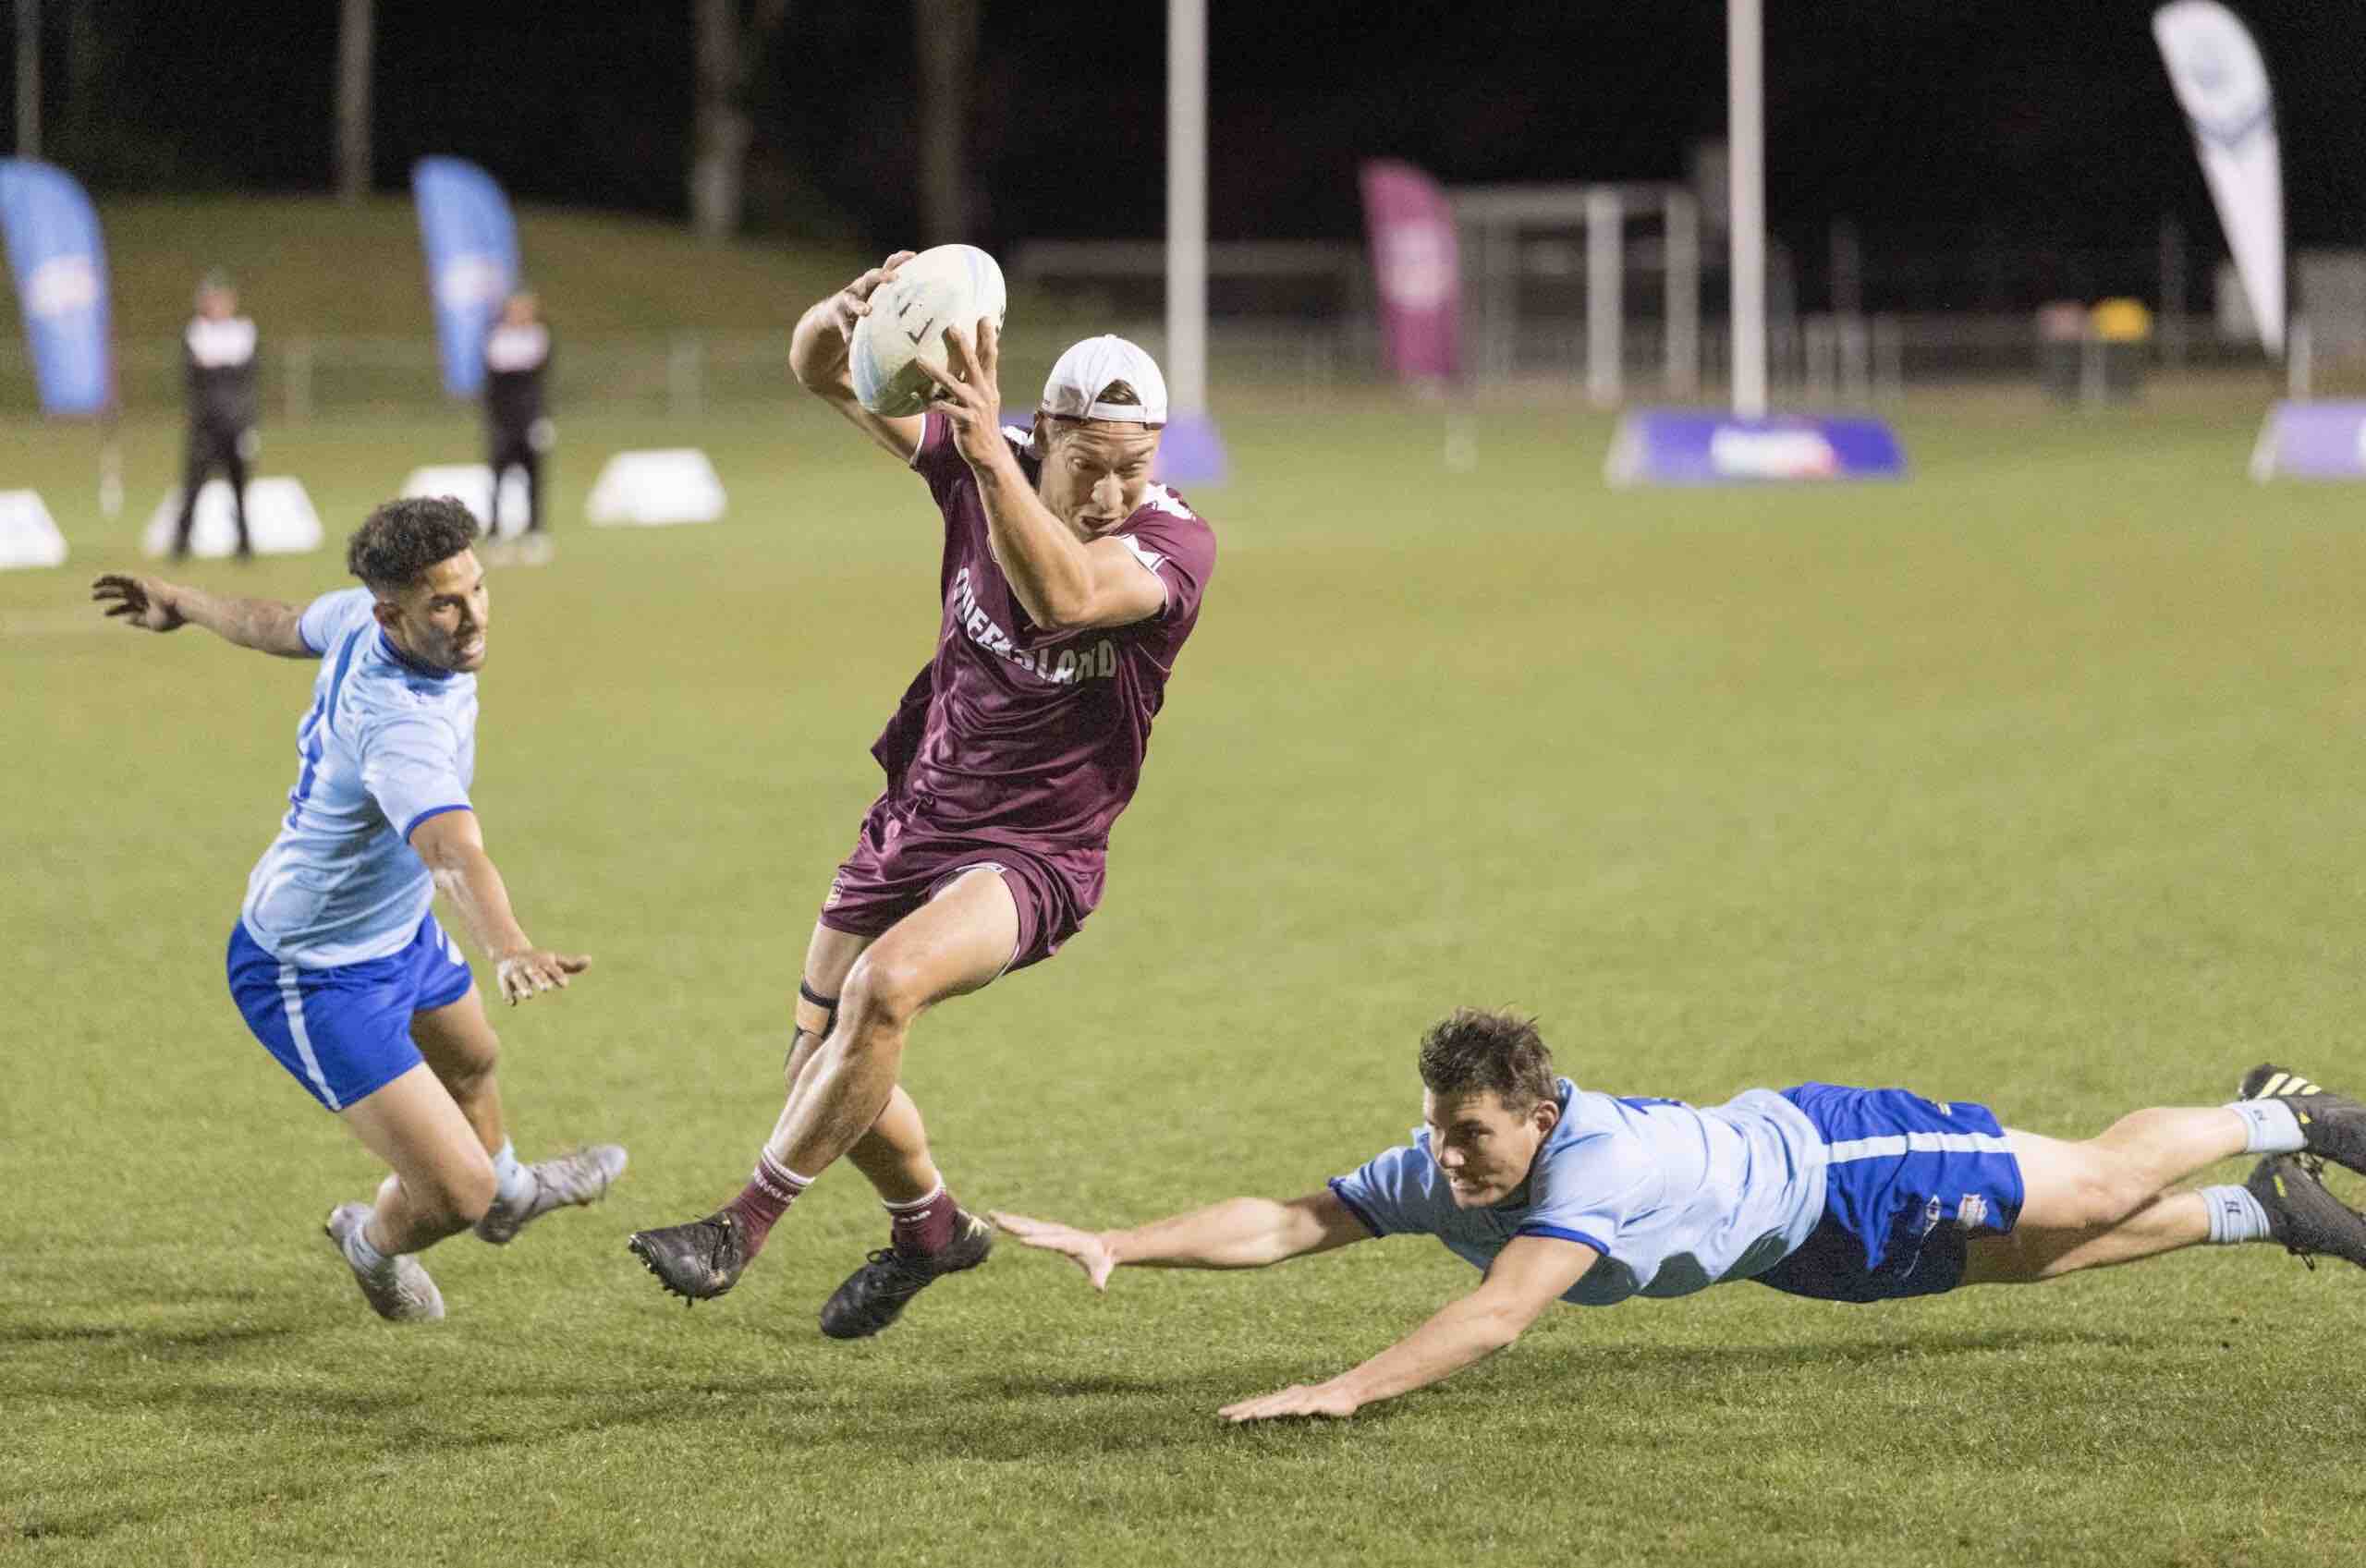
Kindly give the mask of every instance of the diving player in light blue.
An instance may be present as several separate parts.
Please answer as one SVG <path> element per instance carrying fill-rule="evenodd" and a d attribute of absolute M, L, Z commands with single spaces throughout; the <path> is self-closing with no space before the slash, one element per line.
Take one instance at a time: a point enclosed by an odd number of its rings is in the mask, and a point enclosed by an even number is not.
<path fill-rule="evenodd" d="M 240 647 L 322 663 L 298 736 L 299 768 L 277 836 L 253 869 L 226 956 L 230 991 L 251 1032 L 297 1080 L 392 1169 L 371 1205 L 338 1205 L 325 1226 L 372 1307 L 390 1321 L 441 1319 L 442 1296 L 413 1254 L 464 1228 L 498 1246 L 552 1208 L 596 1201 L 626 1166 L 625 1149 L 610 1144 L 525 1167 L 506 1136 L 495 1072 L 498 1046 L 467 964 L 430 911 L 440 889 L 494 962 L 502 993 L 512 1004 L 570 981 L 591 960 L 536 946 L 518 925 L 501 875 L 486 855 L 470 798 L 478 709 L 475 673 L 484 662 L 490 607 L 472 516 L 456 500 L 392 501 L 375 509 L 348 542 L 348 565 L 365 586 L 329 593 L 304 606 L 217 596 L 157 578 L 98 577 L 91 597 L 129 626 L 162 633 L 193 623 Z"/>
<path fill-rule="evenodd" d="M 1485 1272 L 1482 1283 L 1391 1347 L 1329 1380 L 1234 1404 L 1220 1413 L 1234 1423 L 1286 1416 L 1337 1416 L 1436 1381 L 1512 1343 L 1555 1299 L 1602 1307 L 1636 1295 L 1679 1296 L 1727 1281 L 1752 1280 L 1793 1295 L 1855 1303 L 1943 1293 L 1962 1284 L 2035 1282 L 2203 1244 L 2273 1241 L 2303 1257 L 2325 1253 L 2366 1267 L 2366 1222 L 2316 1180 L 2321 1158 L 2366 1172 L 2366 1106 L 2264 1064 L 2243 1079 L 2240 1100 L 2222 1107 L 2138 1110 L 2083 1143 L 2004 1128 L 1982 1104 L 1818 1084 L 1748 1091 L 1715 1108 L 1590 1092 L 1559 1076 L 1531 1019 L 1465 1008 L 1431 1028 L 1420 1049 L 1425 1122 L 1404 1145 L 1291 1203 L 1243 1197 L 1127 1230 L 1096 1233 L 1000 1212 L 994 1221 L 1022 1243 L 1071 1257 L 1099 1290 L 1116 1266 L 1249 1269 L 1397 1233 L 1431 1234 Z M 2262 1154 L 2246 1184 L 2171 1192 L 2170 1185 L 2223 1158 Z"/>

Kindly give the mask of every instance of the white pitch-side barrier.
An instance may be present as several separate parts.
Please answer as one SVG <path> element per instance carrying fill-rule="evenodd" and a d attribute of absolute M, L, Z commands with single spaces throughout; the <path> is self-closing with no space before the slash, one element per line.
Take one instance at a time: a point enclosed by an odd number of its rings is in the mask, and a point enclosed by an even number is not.
<path fill-rule="evenodd" d="M 512 539 L 525 532 L 529 512 L 524 471 L 513 466 L 504 474 L 500 488 L 500 532 L 493 533 L 493 480 L 489 465 L 481 463 L 430 466 L 412 470 L 399 492 L 405 498 L 452 496 L 463 502 L 493 538 Z"/>
<path fill-rule="evenodd" d="M 259 554 L 308 553 L 321 548 L 323 538 L 323 525 L 300 480 L 287 475 L 250 479 L 245 495 L 250 546 Z M 227 480 L 214 477 L 199 492 L 190 541 L 191 553 L 203 559 L 233 555 L 238 543 L 233 498 Z M 171 553 L 182 493 L 177 485 L 167 492 L 152 515 L 141 538 L 143 552 L 153 558 Z"/>
<path fill-rule="evenodd" d="M 597 478 L 586 506 L 590 522 L 602 526 L 663 526 L 716 521 L 725 514 L 726 495 L 715 468 L 701 449 L 689 448 L 619 452 L 609 459 Z"/>
<path fill-rule="evenodd" d="M 0 569 L 55 567 L 64 564 L 67 555 L 67 544 L 37 492 L 21 490 L 0 492 Z"/>

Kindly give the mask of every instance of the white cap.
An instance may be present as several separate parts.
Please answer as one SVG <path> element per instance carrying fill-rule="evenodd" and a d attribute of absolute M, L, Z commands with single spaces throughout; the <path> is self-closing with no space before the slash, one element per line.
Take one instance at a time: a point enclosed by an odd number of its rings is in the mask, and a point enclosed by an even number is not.
<path fill-rule="evenodd" d="M 1077 342 L 1061 355 L 1047 379 L 1041 410 L 1051 417 L 1137 423 L 1152 429 L 1162 427 L 1167 420 L 1168 396 L 1163 375 L 1153 359 L 1138 345 L 1111 334 Z M 1121 381 L 1131 386 L 1140 404 L 1102 402 L 1099 395 L 1113 383 Z"/>

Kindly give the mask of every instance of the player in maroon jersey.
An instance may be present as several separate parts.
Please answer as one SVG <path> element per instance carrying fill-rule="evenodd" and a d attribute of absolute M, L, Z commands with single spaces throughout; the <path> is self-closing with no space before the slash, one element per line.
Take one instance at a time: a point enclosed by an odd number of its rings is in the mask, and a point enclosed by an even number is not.
<path fill-rule="evenodd" d="M 844 1154 L 872 1181 L 891 1216 L 891 1246 L 871 1254 L 822 1308 L 823 1332 L 850 1339 L 879 1332 L 932 1279 L 977 1265 L 991 1248 L 991 1227 L 956 1206 L 930 1153 L 920 1111 L 896 1081 L 907 1033 L 921 1011 L 1053 954 L 1100 900 L 1109 827 L 1132 797 L 1174 661 L 1194 626 L 1216 549 L 1210 527 L 1151 476 L 1168 403 L 1162 374 L 1147 352 L 1114 335 L 1074 344 L 1053 369 L 1031 432 L 1001 426 L 994 326 L 945 331 L 950 366 L 925 417 L 884 418 L 858 403 L 848 373 L 847 345 L 871 295 L 910 253 L 901 251 L 804 313 L 793 334 L 789 360 L 799 382 L 921 476 L 943 517 L 942 628 L 934 659 L 908 689 L 872 751 L 887 776 L 826 896 L 804 961 L 784 1109 L 743 1193 L 708 1218 L 633 1234 L 629 1246 L 669 1291 L 695 1301 L 728 1291 L 784 1211 L 819 1173 Z"/>

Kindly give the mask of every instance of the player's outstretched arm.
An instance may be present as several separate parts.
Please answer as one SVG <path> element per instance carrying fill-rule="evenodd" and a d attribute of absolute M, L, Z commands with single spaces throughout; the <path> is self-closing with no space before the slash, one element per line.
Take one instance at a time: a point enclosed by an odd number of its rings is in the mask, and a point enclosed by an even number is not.
<path fill-rule="evenodd" d="M 486 853 L 474 811 L 456 808 L 425 818 L 412 831 L 409 843 L 429 869 L 436 887 L 457 909 L 477 944 L 495 960 L 498 984 L 504 998 L 513 1005 L 543 991 L 567 987 L 570 976 L 583 972 L 592 963 L 589 955 L 565 954 L 535 946 L 518 924 L 501 875 Z"/>
<path fill-rule="evenodd" d="M 999 1211 L 989 1215 L 996 1225 L 1024 1245 L 1065 1255 L 1076 1262 L 1096 1290 L 1105 1290 L 1109 1275 L 1119 1266 L 1230 1270 L 1257 1268 L 1370 1239 L 1372 1234 L 1328 1188 L 1288 1202 L 1242 1197 L 1127 1230 L 1088 1233 L 1067 1225 Z"/>
<path fill-rule="evenodd" d="M 878 444 L 906 464 L 910 464 L 924 432 L 924 419 L 917 417 L 890 418 L 866 410 L 855 395 L 848 363 L 848 350 L 856 322 L 869 312 L 869 298 L 913 252 L 901 249 L 808 310 L 792 331 L 789 359 L 792 373 L 801 387 L 826 402 Z"/>
<path fill-rule="evenodd" d="M 299 630 L 301 608 L 274 601 L 213 595 L 203 590 L 155 578 L 110 574 L 96 578 L 91 585 L 91 602 L 106 606 L 104 614 L 132 627 L 158 633 L 171 632 L 185 625 L 199 625 L 235 645 L 283 657 L 315 658 L 319 655 L 304 644 Z"/>
<path fill-rule="evenodd" d="M 1433 1383 L 1512 1343 L 1546 1307 L 1576 1283 L 1600 1255 L 1584 1245 L 1539 1236 L 1519 1236 L 1506 1245 L 1477 1290 L 1447 1305 L 1408 1337 L 1355 1367 L 1318 1385 L 1299 1385 L 1225 1407 L 1219 1414 L 1233 1423 L 1290 1417 L 1345 1417 L 1364 1406 Z"/>

